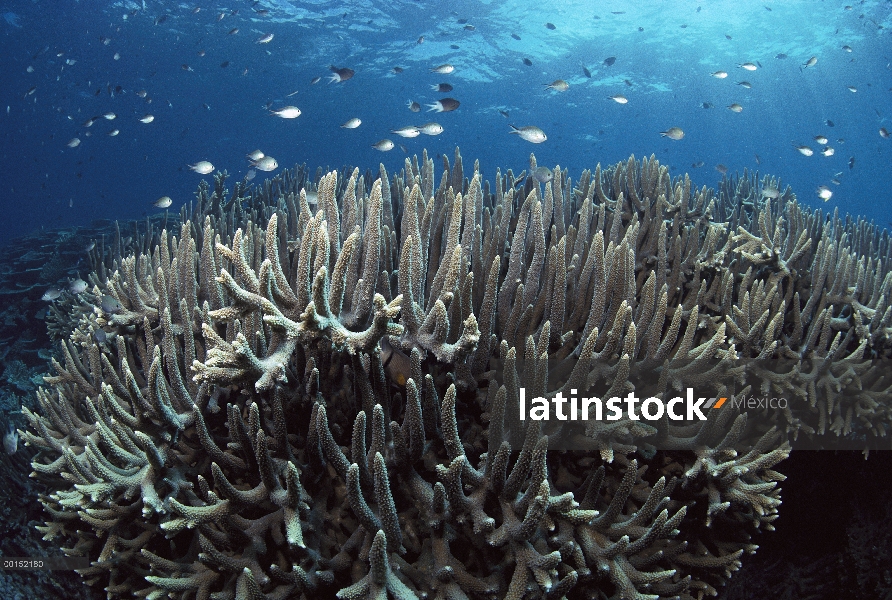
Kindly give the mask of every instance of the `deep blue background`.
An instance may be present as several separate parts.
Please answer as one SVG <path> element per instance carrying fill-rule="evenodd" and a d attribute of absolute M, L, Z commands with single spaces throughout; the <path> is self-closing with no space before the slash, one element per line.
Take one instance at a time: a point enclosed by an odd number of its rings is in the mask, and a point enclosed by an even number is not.
<path fill-rule="evenodd" d="M 414 153 L 451 154 L 460 145 L 467 175 L 478 157 L 485 177 L 491 180 L 497 167 L 524 170 L 532 150 L 541 164 L 566 166 L 575 181 L 583 169 L 653 153 L 676 174 L 689 172 L 697 185 L 715 186 L 721 175 L 713 169 L 720 162 L 734 171 L 747 168 L 781 177 L 804 203 L 865 215 L 886 225 L 890 218 L 892 141 L 877 134 L 880 126 L 891 130 L 890 1 L 863 2 L 849 10 L 834 2 L 701 2 L 659 1 L 628 3 L 561 2 L 556 6 L 530 2 L 261 2 L 252 7 L 271 11 L 259 16 L 246 0 L 224 4 L 157 2 L 68 2 L 40 3 L 18 0 L 0 4 L 0 13 L 14 12 L 18 26 L 0 18 L 0 243 L 37 228 L 85 224 L 96 218 L 139 218 L 162 195 L 172 196 L 175 209 L 192 198 L 200 177 L 185 166 L 203 159 L 241 178 L 249 168 L 244 154 L 258 147 L 287 167 L 293 164 L 401 168 L 406 155 L 398 148 L 383 154 L 370 145 L 387 136 Z M 389 129 L 433 120 L 446 127 L 442 136 L 401 139 Z M 406 102 L 431 103 L 447 94 L 461 100 L 454 113 L 411 113 Z M 510 134 L 508 124 L 541 126 L 549 140 L 536 146 Z M 268 115 L 266 104 L 300 106 L 303 116 L 289 121 Z M 327 84 L 329 64 L 356 69 L 355 78 L 340 84 Z M 831 158 L 819 155 L 814 135 L 825 134 L 836 152 Z M 659 132 L 676 125 L 687 133 L 681 142 L 660 137 Z M 545 89 L 543 85 L 561 77 L 571 84 L 564 94 Z M 457 68 L 452 75 L 434 75 L 428 69 L 447 61 Z M 82 122 L 109 110 L 118 115 L 85 129 Z M 835 192 L 829 203 L 820 202 L 814 190 L 826 184 Z M 453 84 L 454 92 L 440 95 L 429 88 L 440 81 Z M 346 131 L 338 126 L 352 116 L 363 119 L 360 128 Z M 815 156 L 800 156 L 791 142 L 811 145 Z M 736 65 L 757 60 L 762 68 L 749 73 Z M 270 44 L 258 45 L 255 40 L 268 31 L 276 35 Z M 606 99 L 615 93 L 629 97 L 625 106 Z M 814 68 L 800 69 L 809 56 L 819 57 Z M 725 107 L 734 101 L 745 107 L 738 115 Z M 150 125 L 137 120 L 148 112 L 156 117 Z M 709 76 L 719 69 L 730 73 L 725 80 Z M 79 148 L 65 147 L 72 137 L 81 137 Z M 750 80 L 752 90 L 734 84 Z M 110 97 L 108 86 L 123 88 Z"/>

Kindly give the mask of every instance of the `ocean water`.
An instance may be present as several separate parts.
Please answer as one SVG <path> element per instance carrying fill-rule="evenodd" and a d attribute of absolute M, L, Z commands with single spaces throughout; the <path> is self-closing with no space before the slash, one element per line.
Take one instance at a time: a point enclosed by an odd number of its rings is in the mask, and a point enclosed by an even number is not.
<path fill-rule="evenodd" d="M 201 177 L 186 166 L 203 159 L 241 179 L 250 170 L 245 154 L 257 148 L 276 158 L 281 168 L 300 163 L 316 166 L 400 169 L 406 155 L 399 146 L 383 154 L 371 145 L 387 137 L 410 153 L 452 154 L 459 145 L 468 171 L 478 158 L 485 177 L 491 180 L 497 167 L 524 170 L 533 151 L 540 165 L 567 167 L 575 180 L 583 169 L 652 153 L 677 176 L 689 171 L 696 185 L 715 186 L 721 177 L 716 165 L 740 172 L 745 168 L 780 177 L 804 203 L 889 223 L 892 140 L 880 136 L 880 128 L 892 129 L 891 4 L 888 0 L 854 2 L 785 1 L 506 2 L 454 1 L 301 2 L 282 0 L 207 2 L 81 2 L 60 3 L 5 2 L 0 8 L 0 173 L 0 243 L 38 228 L 83 225 L 97 218 L 140 219 L 159 196 L 171 196 L 174 210 L 192 198 Z M 389 133 L 393 129 L 432 121 L 442 124 L 443 134 L 405 139 Z M 461 101 L 457 111 L 411 113 L 408 101 L 430 104 L 447 96 Z M 512 134 L 509 125 L 541 127 L 549 139 L 534 145 Z M 356 76 L 341 83 L 327 83 L 331 65 L 353 69 Z M 302 115 L 293 121 L 270 116 L 269 109 L 297 105 Z M 670 127 L 682 127 L 685 137 L 677 141 L 659 135 Z M 564 93 L 544 87 L 559 78 L 570 85 Z M 342 129 L 340 124 L 356 116 L 363 121 L 358 129 Z M 834 192 L 827 203 L 817 197 L 818 185 Z M 430 72 L 440 64 L 455 65 L 450 75 Z M 454 86 L 448 94 L 430 90 L 438 82 Z M 84 122 L 111 111 L 116 119 L 99 118 L 87 129 Z M 804 157 L 793 145 L 808 145 L 815 153 Z M 268 44 L 255 43 L 268 32 L 275 35 Z M 138 121 L 146 113 L 155 116 L 151 124 Z M 711 76 L 716 70 L 729 73 L 724 80 Z M 744 107 L 740 113 L 726 108 L 734 102 Z M 609 99 L 625 95 L 626 105 Z M 737 66 L 752 62 L 753 72 Z"/>

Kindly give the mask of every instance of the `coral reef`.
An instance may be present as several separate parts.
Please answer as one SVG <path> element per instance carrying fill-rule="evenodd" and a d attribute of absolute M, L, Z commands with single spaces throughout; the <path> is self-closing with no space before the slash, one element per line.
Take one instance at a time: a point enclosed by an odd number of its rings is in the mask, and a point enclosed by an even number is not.
<path fill-rule="evenodd" d="M 798 437 L 857 438 L 867 449 L 888 442 L 890 377 L 880 365 L 892 351 L 890 238 L 874 226 L 804 209 L 787 189 L 775 202 L 763 201 L 759 187 L 780 183 L 747 175 L 724 182 L 719 191 L 695 188 L 688 177 L 673 179 L 653 157 L 583 172 L 575 186 L 560 166 L 546 185 L 509 171 L 486 183 L 476 165 L 467 179 L 458 149 L 436 185 L 433 159 L 408 159 L 402 172 L 286 172 L 255 190 L 226 191 L 224 176 L 200 188 L 176 233 L 149 227 L 131 245 L 98 255 L 79 318 L 42 390 L 22 437 L 36 452 L 31 468 L 55 490 L 41 498 L 50 519 L 40 532 L 93 562 L 81 575 L 112 597 L 237 598 L 621 598 L 633 600 L 714 596 L 755 548 L 753 532 L 771 530 L 778 513 L 782 475 L 774 470 Z M 517 419 L 519 389 L 546 396 L 578 388 L 605 396 L 655 396 L 692 386 L 716 396 L 783 396 L 791 400 L 785 410 L 724 411 L 703 423 L 587 422 L 579 431 L 565 423 Z M 311 210 L 305 191 L 318 191 L 318 210 Z"/>

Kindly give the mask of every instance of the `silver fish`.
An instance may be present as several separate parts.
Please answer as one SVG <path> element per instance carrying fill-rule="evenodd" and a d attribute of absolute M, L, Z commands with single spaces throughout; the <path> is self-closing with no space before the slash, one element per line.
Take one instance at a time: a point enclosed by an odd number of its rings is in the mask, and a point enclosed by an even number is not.
<path fill-rule="evenodd" d="M 371 146 L 380 151 L 384 152 L 392 150 L 395 146 L 391 140 L 387 139 L 382 139 Z"/>
<path fill-rule="evenodd" d="M 439 124 L 434 122 L 429 122 L 417 128 L 422 133 L 426 135 L 433 136 L 438 135 L 444 131 L 443 126 Z"/>
<path fill-rule="evenodd" d="M 678 127 L 672 127 L 660 133 L 660 135 L 677 141 L 683 139 L 684 135 L 684 131 Z"/>
<path fill-rule="evenodd" d="M 163 196 L 156 200 L 153 204 L 154 207 L 164 209 L 170 207 L 172 204 L 172 199 L 167 196 Z"/>
<path fill-rule="evenodd" d="M 541 143 L 547 140 L 547 137 L 543 130 L 535 126 L 526 126 L 519 128 L 509 124 L 512 129 L 510 133 L 519 135 L 523 139 L 532 143 Z"/>
<path fill-rule="evenodd" d="M 401 137 L 409 138 L 413 138 L 418 136 L 421 132 L 417 127 L 411 126 L 407 126 L 394 130 L 390 132 Z"/>
<path fill-rule="evenodd" d="M 11 456 L 16 453 L 19 439 L 18 433 L 15 428 L 12 422 L 8 422 L 7 431 L 3 438 L 3 444 L 6 454 Z"/>
<path fill-rule="evenodd" d="M 362 122 L 359 118 L 352 118 L 347 121 L 340 126 L 343 128 L 350 129 L 354 129 L 360 126 Z"/>

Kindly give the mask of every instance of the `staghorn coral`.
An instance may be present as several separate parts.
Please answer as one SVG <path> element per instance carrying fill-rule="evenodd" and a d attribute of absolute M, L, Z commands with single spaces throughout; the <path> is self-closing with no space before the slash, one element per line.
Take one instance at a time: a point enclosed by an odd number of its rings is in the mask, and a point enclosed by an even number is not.
<path fill-rule="evenodd" d="M 179 598 L 589 598 L 698 598 L 715 593 L 756 547 L 750 537 L 777 519 L 782 475 L 772 468 L 790 452 L 790 439 L 829 432 L 877 443 L 889 422 L 889 377 L 871 361 L 890 357 L 890 241 L 886 231 L 801 208 L 787 191 L 776 204 L 762 202 L 755 177 L 724 181 L 720 192 L 694 188 L 688 176 L 673 180 L 653 157 L 584 172 L 576 186 L 559 166 L 547 185 L 498 171 L 491 186 L 475 168 L 467 179 L 458 149 L 435 186 L 433 160 L 415 157 L 400 173 L 318 172 L 311 185 L 305 169 L 286 172 L 254 191 L 238 185 L 227 203 L 224 175 L 199 189 L 194 205 L 183 211 L 178 235 L 149 228 L 128 253 L 102 254 L 91 277 L 94 306 L 62 346 L 62 353 L 22 436 L 37 451 L 32 469 L 57 490 L 41 499 L 50 518 L 41 532 L 69 543 L 66 552 L 93 560 L 82 576 L 114 597 Z M 693 385 L 720 396 L 784 393 L 799 401 L 773 414 L 723 412 L 701 423 L 520 421 L 516 410 L 521 387 L 534 396 L 588 389 L 600 396 L 655 396 Z M 318 209 L 311 211 L 305 189 L 318 189 Z M 382 341 L 400 360 L 384 359 Z"/>

